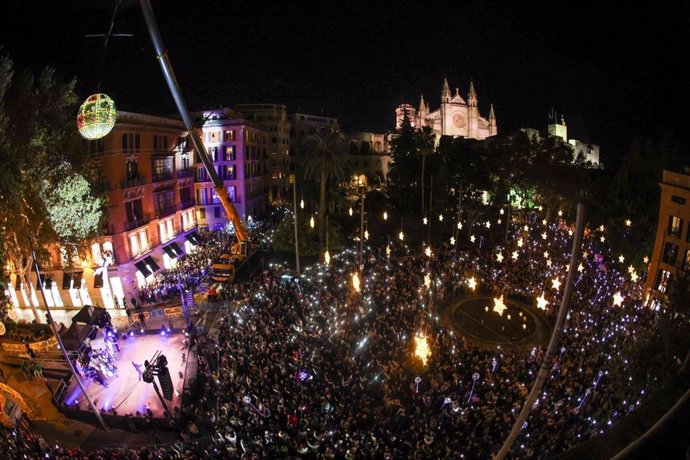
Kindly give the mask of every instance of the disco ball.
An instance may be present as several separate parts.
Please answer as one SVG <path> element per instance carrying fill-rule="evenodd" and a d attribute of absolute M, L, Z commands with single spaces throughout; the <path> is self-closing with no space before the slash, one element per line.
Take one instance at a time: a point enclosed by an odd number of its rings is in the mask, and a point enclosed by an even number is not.
<path fill-rule="evenodd" d="M 105 94 L 101 93 L 89 96 L 80 107 L 77 117 L 77 127 L 81 136 L 89 140 L 94 140 L 102 138 L 110 132 L 114 126 L 116 121 L 116 108 L 113 100 Z"/>

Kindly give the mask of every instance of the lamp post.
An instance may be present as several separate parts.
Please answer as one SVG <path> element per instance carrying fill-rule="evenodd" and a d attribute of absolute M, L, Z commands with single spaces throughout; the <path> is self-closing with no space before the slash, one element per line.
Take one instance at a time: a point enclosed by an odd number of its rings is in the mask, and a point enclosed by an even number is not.
<path fill-rule="evenodd" d="M 43 287 L 43 281 L 41 277 L 40 270 L 34 247 L 33 238 L 32 234 L 29 232 L 29 239 L 32 256 L 35 270 L 36 270 L 37 278 L 41 293 L 45 304 L 47 320 L 57 340 L 58 345 L 61 350 L 73 376 L 76 380 L 80 389 L 87 400 L 91 409 L 106 432 L 110 431 L 102 418 L 98 410 L 86 391 L 86 390 L 81 379 L 77 373 L 64 345 L 61 337 L 56 327 L 50 310 L 48 304 Z"/>
<path fill-rule="evenodd" d="M 363 265 L 363 252 L 364 230 L 364 205 L 365 197 L 364 186 L 360 183 L 360 193 L 361 197 L 360 212 L 360 230 L 359 253 L 359 260 L 360 270 Z"/>
<path fill-rule="evenodd" d="M 290 174 L 290 181 L 293 186 L 293 198 L 294 220 L 294 229 L 295 251 L 295 256 L 296 270 L 298 276 L 300 273 L 299 253 L 298 238 L 298 221 L 296 193 L 296 179 L 294 174 Z"/>

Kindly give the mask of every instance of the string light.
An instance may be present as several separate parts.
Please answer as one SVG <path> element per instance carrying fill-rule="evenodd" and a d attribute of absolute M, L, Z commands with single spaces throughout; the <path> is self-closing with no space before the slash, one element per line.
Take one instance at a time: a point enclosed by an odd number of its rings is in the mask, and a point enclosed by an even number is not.
<path fill-rule="evenodd" d="M 625 221 L 625 225 L 628 227 L 630 227 L 632 223 L 630 219 L 626 219 Z"/>

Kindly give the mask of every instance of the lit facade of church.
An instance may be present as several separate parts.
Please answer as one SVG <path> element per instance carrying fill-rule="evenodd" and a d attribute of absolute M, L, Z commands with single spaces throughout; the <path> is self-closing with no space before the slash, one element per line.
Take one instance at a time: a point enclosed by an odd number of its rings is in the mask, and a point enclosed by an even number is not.
<path fill-rule="evenodd" d="M 408 104 L 402 104 L 396 108 L 396 130 L 400 127 L 406 110 L 412 125 L 417 128 L 429 126 L 437 138 L 443 135 L 468 138 L 481 140 L 497 134 L 497 125 L 493 105 L 492 105 L 487 119 L 479 114 L 477 93 L 471 81 L 466 101 L 460 94 L 457 88 L 452 96 L 447 80 L 445 77 L 441 94 L 440 108 L 432 112 L 428 104 L 422 95 L 418 110 Z"/>

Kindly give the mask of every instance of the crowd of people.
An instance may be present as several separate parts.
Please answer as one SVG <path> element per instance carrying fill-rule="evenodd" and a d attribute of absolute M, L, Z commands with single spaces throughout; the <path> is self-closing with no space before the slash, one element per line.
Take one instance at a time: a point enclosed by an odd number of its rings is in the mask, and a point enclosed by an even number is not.
<path fill-rule="evenodd" d="M 195 386 L 184 395 L 182 443 L 160 451 L 119 453 L 117 457 L 105 452 L 90 453 L 88 458 L 165 458 L 168 454 L 189 458 L 411 458 L 489 458 L 497 452 L 515 420 L 544 358 L 550 360 L 551 373 L 510 454 L 511 458 L 549 458 L 599 434 L 636 408 L 657 383 L 633 380 L 628 362 L 632 349 L 651 334 L 657 311 L 642 304 L 640 285 L 612 255 L 593 231 L 585 240 L 583 262 L 578 271 L 570 311 L 561 335 L 557 354 L 545 357 L 545 344 L 530 346 L 498 346 L 463 338 L 443 314 L 445 302 L 455 294 L 473 294 L 466 280 L 476 278 L 476 290 L 492 294 L 547 299 L 544 315 L 553 319 L 560 303 L 564 283 L 573 231 L 562 223 L 533 223 L 526 229 L 521 227 L 501 247 L 479 250 L 443 245 L 431 248 L 431 253 L 398 245 L 386 256 L 368 254 L 359 274 L 360 287 L 356 290 L 351 278 L 358 269 L 355 252 L 347 251 L 333 257 L 329 265 L 310 266 L 300 277 L 286 276 L 283 266 L 269 265 L 235 286 L 217 329 L 195 340 L 197 371 Z M 68 459 L 67 451 L 42 444 L 35 436 L 11 435 L 7 429 L 0 431 L 10 459 L 27 452 Z M 230 242 L 217 235 L 207 237 L 208 245 L 179 267 L 184 279 L 202 280 L 204 260 Z M 419 335 L 427 338 L 431 353 L 426 364 L 414 353 Z M 155 293 L 174 288 L 176 277 L 158 282 Z M 194 437 L 212 438 L 211 443 L 194 443 Z"/>

